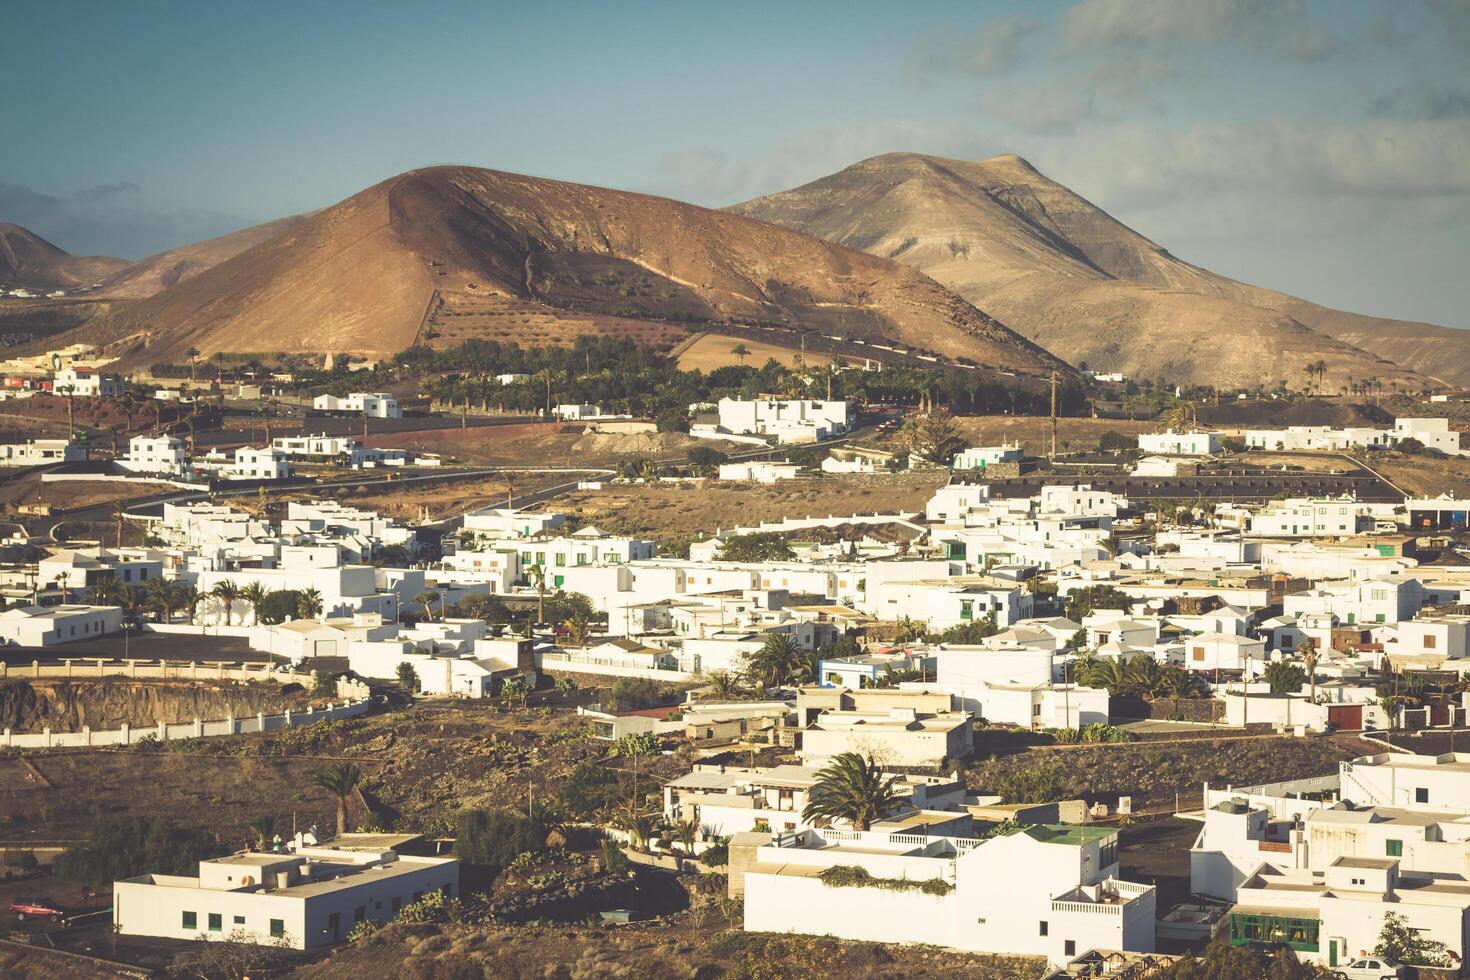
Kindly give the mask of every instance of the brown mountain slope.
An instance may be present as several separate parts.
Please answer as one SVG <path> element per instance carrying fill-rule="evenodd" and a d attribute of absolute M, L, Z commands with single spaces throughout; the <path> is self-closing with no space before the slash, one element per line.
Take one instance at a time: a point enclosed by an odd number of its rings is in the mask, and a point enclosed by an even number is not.
<path fill-rule="evenodd" d="M 173 249 L 136 261 L 114 272 L 105 279 L 96 294 L 110 298 L 125 299 L 145 298 L 169 288 L 291 228 L 305 219 L 306 215 L 296 215 L 249 227 L 230 234 Z"/>
<path fill-rule="evenodd" d="M 1273 384 L 1278 378 L 1300 385 L 1306 362 L 1325 361 L 1329 391 L 1353 377 L 1375 376 L 1413 386 L 1421 382 L 1405 368 L 1308 326 L 1291 313 L 1308 303 L 1221 277 L 1183 261 L 1061 185 L 1044 177 L 1020 157 L 1007 155 L 973 163 L 898 152 L 876 157 L 801 187 L 734 206 L 730 210 L 914 265 L 1066 360 L 1129 374 L 1225 385 Z"/>
<path fill-rule="evenodd" d="M 1019 372 L 1040 373 L 1061 363 L 920 273 L 901 265 L 756 221 L 654 197 L 471 168 L 435 167 L 399 175 L 301 220 L 263 242 L 89 327 L 101 340 L 146 336 L 148 348 L 129 353 L 125 365 L 180 358 L 191 345 L 203 351 L 348 351 L 378 354 L 397 352 L 418 340 L 444 343 L 475 337 L 532 344 L 565 343 L 588 332 L 667 340 L 686 331 L 677 323 L 773 323 L 890 340 Z"/>
<path fill-rule="evenodd" d="M 124 260 L 107 257 L 85 257 L 73 256 L 37 235 L 18 225 L 0 222 L 0 285 L 55 289 L 64 289 L 96 282 L 126 265 Z"/>

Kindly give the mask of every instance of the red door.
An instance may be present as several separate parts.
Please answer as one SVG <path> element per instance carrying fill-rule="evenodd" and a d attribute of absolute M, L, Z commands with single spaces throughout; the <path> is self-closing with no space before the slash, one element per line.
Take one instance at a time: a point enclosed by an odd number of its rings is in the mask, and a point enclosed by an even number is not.
<path fill-rule="evenodd" d="M 1336 730 L 1362 731 L 1363 705 L 1328 705 L 1328 721 Z"/>

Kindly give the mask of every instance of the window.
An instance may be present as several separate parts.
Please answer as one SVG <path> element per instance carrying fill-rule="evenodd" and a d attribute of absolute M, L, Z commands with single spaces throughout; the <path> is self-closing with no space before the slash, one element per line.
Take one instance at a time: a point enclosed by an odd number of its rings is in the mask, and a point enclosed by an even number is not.
<path fill-rule="evenodd" d="M 1047 936 L 1049 928 L 1048 922 L 1043 920 L 1039 924 L 1039 936 Z"/>
<path fill-rule="evenodd" d="M 209 913 L 207 917 L 208 930 L 211 932 L 222 932 L 222 914 L 218 913 Z"/>
<path fill-rule="evenodd" d="M 1429 803 L 1429 790 L 1425 787 L 1419 787 L 1415 789 L 1415 803 Z"/>
<path fill-rule="evenodd" d="M 402 901 L 400 897 L 393 897 L 391 905 L 395 917 L 401 907 Z"/>
<path fill-rule="evenodd" d="M 269 922 L 269 935 L 273 938 L 282 938 L 285 933 L 283 919 L 272 919 Z"/>
<path fill-rule="evenodd" d="M 1076 945 L 1075 940 L 1069 939 L 1064 941 L 1064 955 L 1071 957 L 1076 955 Z"/>
<path fill-rule="evenodd" d="M 1386 841 L 1386 855 L 1392 857 L 1401 857 L 1403 853 L 1403 844 L 1402 840 L 1391 839 Z"/>
<path fill-rule="evenodd" d="M 1437 637 L 1430 635 L 1425 635 L 1423 639 L 1423 645 L 1424 649 L 1435 649 L 1437 645 Z"/>
<path fill-rule="evenodd" d="M 192 911 L 182 911 L 182 921 L 181 925 L 183 929 L 189 930 L 193 930 L 197 929 L 197 913 Z"/>
<path fill-rule="evenodd" d="M 245 923 L 245 916 L 241 915 L 234 915 L 232 918 L 232 924 L 243 926 Z"/>

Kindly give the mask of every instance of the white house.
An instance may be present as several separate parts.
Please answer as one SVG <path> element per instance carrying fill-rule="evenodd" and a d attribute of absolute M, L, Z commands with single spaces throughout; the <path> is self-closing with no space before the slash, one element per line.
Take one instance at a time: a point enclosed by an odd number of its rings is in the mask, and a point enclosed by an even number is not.
<path fill-rule="evenodd" d="M 1019 443 L 1003 443 L 995 446 L 971 447 L 963 450 L 955 456 L 951 467 L 956 470 L 968 470 L 973 469 L 984 470 L 999 463 L 1020 462 L 1024 457 Z"/>
<path fill-rule="evenodd" d="M 244 852 L 200 862 L 197 877 L 147 874 L 115 882 L 112 902 L 115 927 L 120 934 L 188 940 L 239 939 L 260 944 L 277 943 L 296 949 L 311 949 L 342 942 L 359 922 L 390 922 L 402 908 L 437 890 L 453 898 L 459 893 L 459 862 L 456 858 L 408 857 L 380 844 L 386 835 L 349 834 L 316 847 L 297 842 L 284 851 Z"/>
<path fill-rule="evenodd" d="M 752 461 L 720 464 L 718 468 L 718 479 L 725 481 L 745 481 L 770 484 L 781 480 L 797 478 L 800 474 L 800 464 L 781 461 Z"/>
<path fill-rule="evenodd" d="M 125 384 L 117 374 L 104 374 L 93 370 L 69 367 L 58 369 L 54 374 L 53 391 L 59 395 L 68 394 L 83 397 L 121 397 L 125 389 Z"/>
<path fill-rule="evenodd" d="M 59 605 L 55 606 L 17 606 L 0 613 L 0 646 L 39 647 L 101 637 L 121 629 L 122 609 L 113 606 Z"/>
<path fill-rule="evenodd" d="M 66 439 L 32 439 L 25 442 L 0 445 L 0 467 L 25 467 L 67 462 L 85 461 L 88 457 L 87 448 L 72 443 Z"/>
<path fill-rule="evenodd" d="M 340 397 L 328 394 L 317 396 L 313 401 L 313 406 L 316 410 L 359 413 L 373 418 L 403 418 L 403 413 L 395 398 L 388 393 L 369 393 L 355 392 Z"/>
<path fill-rule="evenodd" d="M 740 880 L 745 902 L 744 929 L 757 932 L 803 933 L 876 942 L 924 944 L 987 953 L 1042 956 L 1055 965 L 1093 948 L 1152 951 L 1155 940 L 1155 888 L 1118 879 L 1118 836 L 1113 828 L 1032 824 L 985 840 L 825 829 L 777 835 L 764 844 L 738 837 L 731 843 L 731 866 L 743 865 Z M 871 887 L 871 881 L 934 882 L 926 887 Z M 869 880 L 854 880 L 852 872 L 835 869 L 862 868 Z"/>
<path fill-rule="evenodd" d="M 789 443 L 821 441 L 848 432 L 855 420 L 855 404 L 845 401 L 757 399 L 751 400 L 724 398 L 718 402 L 718 432 L 740 435 L 773 435 L 779 442 Z"/>
<path fill-rule="evenodd" d="M 1177 432 L 1171 429 L 1163 433 L 1139 433 L 1138 438 L 1138 448 L 1145 453 L 1175 456 L 1194 456 L 1218 453 L 1221 447 L 1218 433 L 1197 431 Z"/>
<path fill-rule="evenodd" d="M 558 404 L 555 408 L 554 413 L 556 417 L 565 421 L 576 421 L 599 417 L 603 414 L 600 406 L 589 404 Z"/>
<path fill-rule="evenodd" d="M 286 454 L 280 450 L 272 447 L 255 447 L 245 446 L 235 450 L 233 465 L 223 471 L 226 478 L 236 480 L 282 480 L 290 477 L 290 467 Z"/>
<path fill-rule="evenodd" d="M 128 469 L 140 472 L 175 474 L 182 472 L 187 461 L 186 444 L 182 439 L 169 435 L 157 436 L 137 435 L 129 439 L 127 459 L 118 463 Z"/>

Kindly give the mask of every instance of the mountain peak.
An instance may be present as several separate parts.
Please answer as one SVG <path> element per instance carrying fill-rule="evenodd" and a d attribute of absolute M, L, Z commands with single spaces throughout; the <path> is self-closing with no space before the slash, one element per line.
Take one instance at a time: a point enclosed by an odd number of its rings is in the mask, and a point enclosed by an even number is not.
<path fill-rule="evenodd" d="M 82 257 L 74 256 L 27 228 L 13 223 L 0 222 L 0 282 L 9 285 L 42 288 L 64 288 L 90 284 L 126 265 L 124 260 L 104 257 Z"/>

